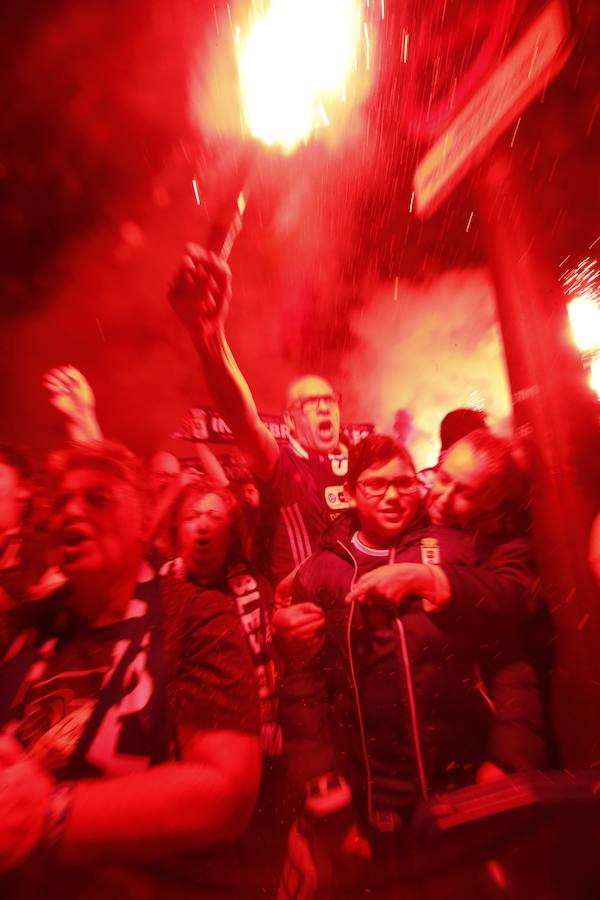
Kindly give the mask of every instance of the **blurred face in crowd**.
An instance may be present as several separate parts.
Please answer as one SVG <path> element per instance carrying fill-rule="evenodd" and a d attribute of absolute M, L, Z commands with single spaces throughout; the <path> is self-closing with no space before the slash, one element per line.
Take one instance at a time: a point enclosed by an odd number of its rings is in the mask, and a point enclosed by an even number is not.
<path fill-rule="evenodd" d="M 185 500 L 179 512 L 178 523 L 178 541 L 179 551 L 187 571 L 197 578 L 208 578 L 218 575 L 223 571 L 229 547 L 232 521 L 230 513 L 222 497 L 217 494 L 209 493 L 203 496 Z"/>
<path fill-rule="evenodd" d="M 151 457 L 149 465 L 151 488 L 153 494 L 156 498 L 167 488 L 180 473 L 180 465 L 178 459 L 172 454 L 166 451 L 158 451 Z"/>
<path fill-rule="evenodd" d="M 260 495 L 257 487 L 254 482 L 246 482 L 240 486 L 240 498 L 243 504 L 253 509 L 258 509 L 260 505 Z"/>
<path fill-rule="evenodd" d="M 0 534 L 18 527 L 20 518 L 21 506 L 23 502 L 28 495 L 28 491 L 22 486 L 19 472 L 12 466 L 0 459 Z"/>
<path fill-rule="evenodd" d="M 463 439 L 449 448 L 436 475 L 426 501 L 428 512 L 433 523 L 461 528 L 465 528 L 483 513 L 491 508 L 494 499 L 488 489 L 490 478 L 490 465 L 486 457 L 478 454 L 467 440 Z"/>
<path fill-rule="evenodd" d="M 50 528 L 53 541 L 58 553 L 58 563 L 65 575 L 75 584 L 112 584 L 136 574 L 139 568 L 146 536 L 146 523 L 142 500 L 135 488 L 117 475 L 105 470 L 88 467 L 68 471 L 62 476 L 53 503 Z"/>
<path fill-rule="evenodd" d="M 381 463 L 377 462 L 360 473 L 354 491 L 347 485 L 346 490 L 353 496 L 361 525 L 360 533 L 363 540 L 369 547 L 384 548 L 392 545 L 396 537 L 403 532 L 413 519 L 419 503 L 418 484 L 414 469 L 407 461 L 399 457 L 395 457 L 387 462 Z"/>
<path fill-rule="evenodd" d="M 292 435 L 305 449 L 323 454 L 334 452 L 338 449 L 340 429 L 340 413 L 337 395 L 330 384 L 319 376 L 307 376 L 292 383 L 288 391 L 286 420 Z"/>

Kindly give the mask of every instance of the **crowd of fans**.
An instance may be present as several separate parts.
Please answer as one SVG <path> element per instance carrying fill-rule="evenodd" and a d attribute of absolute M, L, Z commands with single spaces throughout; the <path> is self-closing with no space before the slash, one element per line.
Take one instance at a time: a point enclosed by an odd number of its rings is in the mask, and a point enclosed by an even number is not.
<path fill-rule="evenodd" d="M 546 704 L 547 628 L 529 543 L 524 477 L 507 441 L 493 434 L 481 413 L 455 411 L 442 422 L 442 453 L 435 469 L 418 474 L 407 449 L 392 436 L 374 433 L 352 446 L 343 437 L 337 393 L 324 378 L 308 374 L 289 385 L 286 407 L 290 444 L 281 448 L 259 418 L 253 397 L 227 342 L 225 328 L 231 292 L 231 276 L 224 261 L 192 244 L 187 250 L 170 298 L 197 349 L 209 387 L 250 469 L 244 481 L 233 485 L 207 447 L 198 443 L 196 466 L 183 472 L 178 458 L 161 449 L 145 465 L 123 446 L 105 439 L 95 415 L 93 392 L 82 374 L 71 367 L 53 370 L 44 379 L 51 401 L 64 418 L 69 442 L 36 477 L 26 459 L 9 445 L 0 445 L 0 881 L 4 897 L 119 898 L 265 897 L 298 898 L 358 896 L 398 889 L 416 808 L 430 796 L 543 768 L 555 760 Z"/>

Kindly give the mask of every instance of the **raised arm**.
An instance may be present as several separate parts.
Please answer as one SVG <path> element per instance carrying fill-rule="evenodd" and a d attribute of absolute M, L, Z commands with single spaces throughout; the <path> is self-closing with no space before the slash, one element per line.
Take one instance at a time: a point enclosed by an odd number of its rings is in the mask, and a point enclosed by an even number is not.
<path fill-rule="evenodd" d="M 200 441 L 194 442 L 194 452 L 200 468 L 211 481 L 222 487 L 228 487 L 230 482 L 221 464 L 216 456 L 207 445 Z"/>
<path fill-rule="evenodd" d="M 0 737 L 0 873 L 22 864 L 38 844 L 55 842 L 58 862 L 82 864 L 121 861 L 145 862 L 168 858 L 172 853 L 202 849 L 238 838 L 251 818 L 261 776 L 258 700 L 255 676 L 237 615 L 227 597 L 217 592 L 206 592 L 195 597 L 186 615 L 181 655 L 171 687 L 171 711 L 181 758 L 137 773 L 111 778 L 86 779 L 59 786 L 43 771 L 35 759 L 27 758 L 20 744 Z"/>
<path fill-rule="evenodd" d="M 146 772 L 117 779 L 80 782 L 75 788 L 72 805 L 60 850 L 61 861 L 74 863 L 95 862 L 116 858 L 146 861 L 171 852 L 201 849 L 237 838 L 250 821 L 260 779 L 260 744 L 256 737 L 233 732 L 205 732 L 196 734 L 188 741 L 182 762 L 166 764 Z"/>
<path fill-rule="evenodd" d="M 75 367 L 69 365 L 52 369 L 44 375 L 43 382 L 44 387 L 48 390 L 50 403 L 64 416 L 68 436 L 71 441 L 85 443 L 98 440 L 102 440 L 103 436 L 96 417 L 94 393 L 85 376 Z"/>
<path fill-rule="evenodd" d="M 231 296 L 231 274 L 227 263 L 215 254 L 189 243 L 170 293 L 171 304 L 190 335 L 199 355 L 209 387 L 239 446 L 256 477 L 264 480 L 270 478 L 279 457 L 279 450 L 276 440 L 260 420 L 251 391 L 234 358 L 225 335 L 225 323 Z"/>

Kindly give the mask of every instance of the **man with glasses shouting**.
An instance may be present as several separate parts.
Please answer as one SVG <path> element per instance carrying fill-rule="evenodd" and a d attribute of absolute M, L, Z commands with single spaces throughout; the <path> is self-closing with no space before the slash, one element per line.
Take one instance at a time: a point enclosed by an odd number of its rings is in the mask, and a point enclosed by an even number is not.
<path fill-rule="evenodd" d="M 171 291 L 171 304 L 186 327 L 199 354 L 206 378 L 215 399 L 255 477 L 268 487 L 266 508 L 272 507 L 273 527 L 270 555 L 270 574 L 276 581 L 289 573 L 311 554 L 325 526 L 349 504 L 342 491 L 347 469 L 347 449 L 340 441 L 340 415 L 338 397 L 329 383 L 318 375 L 307 375 L 293 381 L 288 388 L 285 418 L 290 432 L 289 447 L 280 447 L 271 432 L 260 420 L 252 393 L 234 358 L 225 334 L 225 326 L 231 295 L 231 272 L 226 262 L 218 256 L 196 245 L 189 244 Z"/>

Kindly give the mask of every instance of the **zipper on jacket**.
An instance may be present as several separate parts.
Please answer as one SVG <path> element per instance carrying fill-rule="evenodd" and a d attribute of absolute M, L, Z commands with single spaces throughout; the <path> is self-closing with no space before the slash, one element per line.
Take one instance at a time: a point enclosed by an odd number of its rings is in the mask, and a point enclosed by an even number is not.
<path fill-rule="evenodd" d="M 497 711 L 495 704 L 488 694 L 481 670 L 480 666 L 476 663 L 474 666 L 475 686 L 476 689 L 481 695 L 493 715 L 495 715 Z"/>
<path fill-rule="evenodd" d="M 354 696 L 359 728 L 361 748 L 367 781 L 367 809 L 369 822 L 373 822 L 372 783 L 372 777 L 368 754 L 364 724 L 353 657 L 351 637 L 352 624 L 357 603 L 353 601 L 351 605 L 348 619 L 346 636 L 352 688 Z M 358 565 L 351 551 L 338 539 L 338 544 L 350 559 L 353 567 L 353 574 L 350 585 L 350 590 L 354 587 L 358 574 Z"/>
<path fill-rule="evenodd" d="M 401 650 L 405 671 L 413 740 L 422 795 L 425 800 L 428 796 L 428 789 L 423 761 L 417 714 L 412 679 L 412 676 L 404 626 L 400 618 L 396 616 L 393 620 L 400 639 Z"/>
<path fill-rule="evenodd" d="M 395 616 L 394 623 L 399 636 L 404 667 L 405 671 L 411 721 L 411 727 L 421 790 L 424 799 L 428 798 L 428 789 L 423 760 L 410 663 L 404 627 L 399 617 Z M 353 657 L 351 637 L 351 631 L 356 605 L 355 600 L 351 606 L 347 627 L 347 644 L 351 678 L 359 726 L 362 753 L 367 779 L 367 807 L 369 821 L 374 822 L 374 817 L 372 799 L 372 777 L 368 754 L 364 724 Z M 350 559 L 354 570 L 350 585 L 350 590 L 354 586 L 358 573 L 358 565 L 351 551 L 339 539 L 337 543 Z M 395 551 L 392 547 L 389 561 L 392 565 L 395 560 Z"/>

